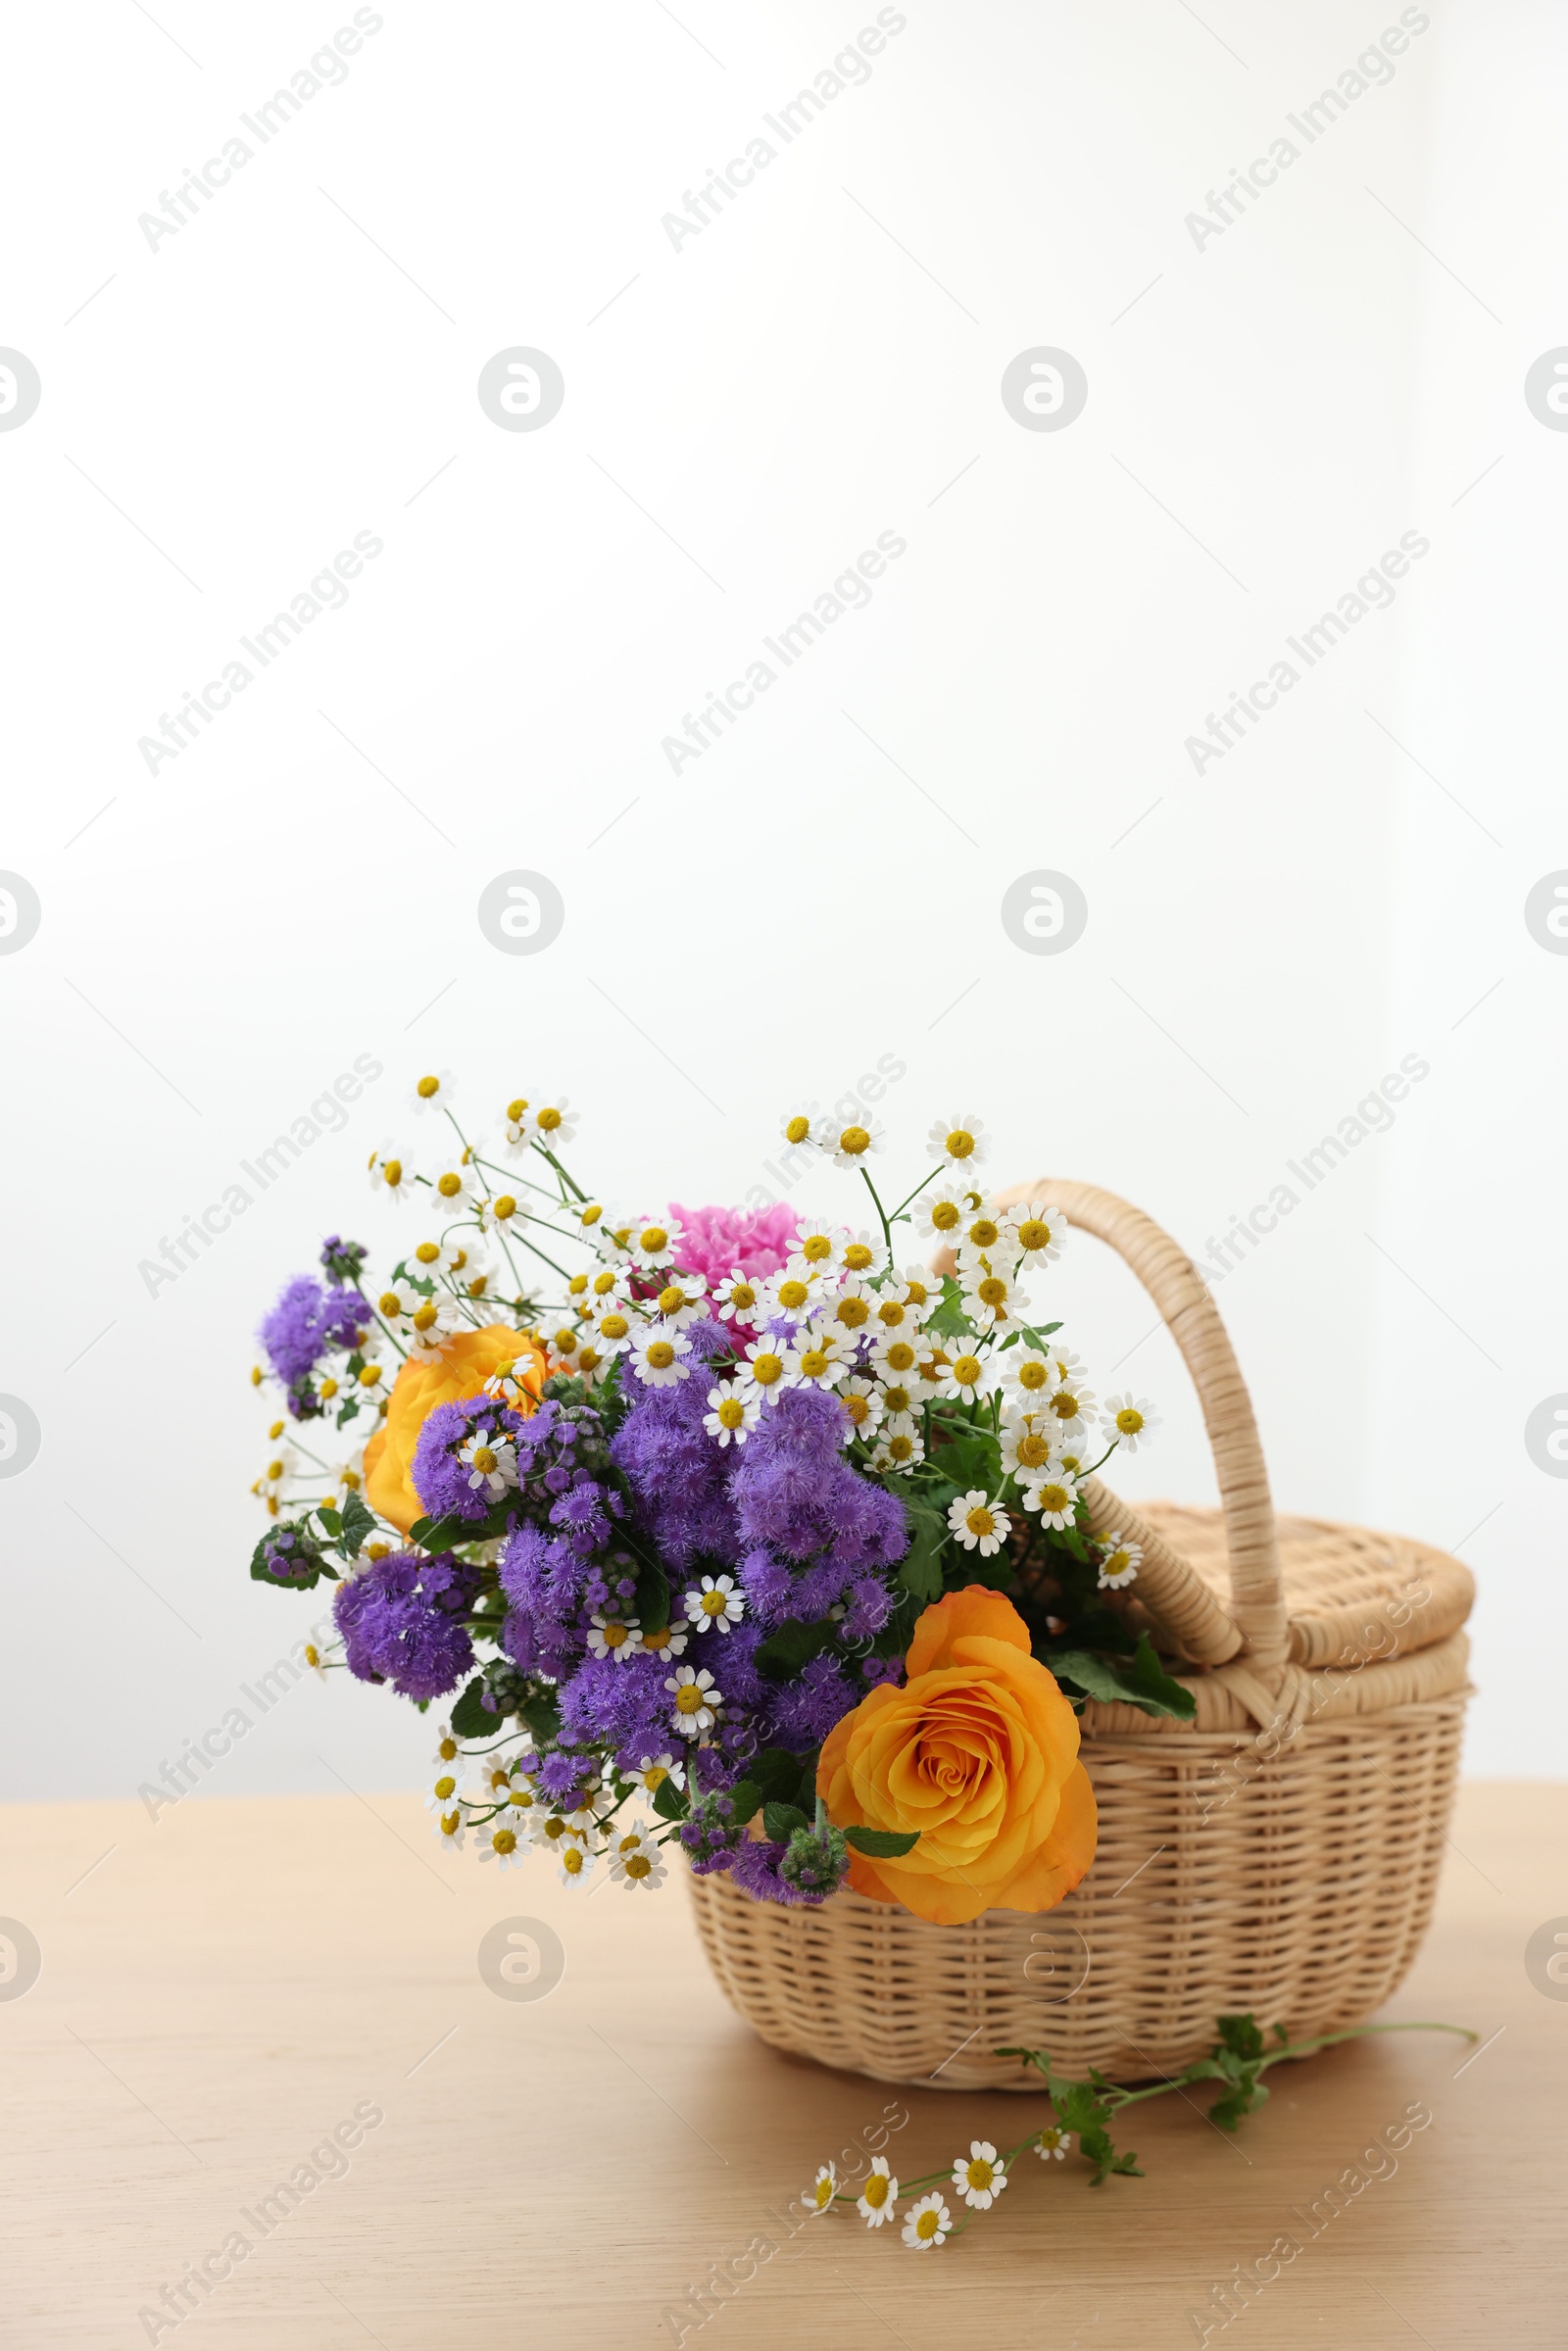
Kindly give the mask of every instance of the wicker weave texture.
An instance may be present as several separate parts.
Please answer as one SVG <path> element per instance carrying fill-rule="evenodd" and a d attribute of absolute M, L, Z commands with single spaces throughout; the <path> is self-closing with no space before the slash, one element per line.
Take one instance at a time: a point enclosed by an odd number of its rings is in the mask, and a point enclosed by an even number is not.
<path fill-rule="evenodd" d="M 1299 2036 L 1359 2024 L 1399 1985 L 1429 1923 L 1456 1775 L 1464 1699 L 1462 1693 L 1372 1717 L 1310 1727 L 1266 1758 L 1267 1741 L 1227 1736 L 1090 1737 L 1082 1751 L 1100 1804 L 1100 1852 L 1085 1884 L 1050 1914 L 991 1910 L 963 1927 L 932 1927 L 900 1908 L 843 1892 L 814 1912 L 754 1901 L 722 1874 L 688 1880 L 706 1954 L 732 2006 L 772 2046 L 876 2079 L 947 2088 L 1040 2086 L 1000 2045 L 1047 2047 L 1060 2070 L 1079 2079 L 1094 2065 L 1114 2081 L 1142 2081 L 1186 2065 L 1213 2044 L 1215 2015 L 1246 2010 Z"/>
<path fill-rule="evenodd" d="M 1094 1187 L 1043 1178 L 1002 1195 L 996 1204 L 1047 1200 L 1121 1254 L 1157 1304 L 1196 1383 L 1215 1459 L 1222 1513 L 1152 1503 L 1136 1514 L 1095 1480 L 1085 1492 L 1096 1526 L 1113 1516 L 1146 1546 L 1133 1605 L 1175 1658 L 1189 1660 L 1198 1712 L 1191 1724 L 1093 1702 L 1084 1708 L 1082 1752 L 1100 1810 L 1097 1860 L 1077 1891 L 1046 1915 L 992 1910 L 963 1926 L 940 1927 L 847 1891 L 814 1911 L 752 1901 L 723 1874 L 689 1880 L 700 1933 L 714 1973 L 738 2012 L 772 2045 L 883 2080 L 950 2087 L 1027 2087 L 1018 2062 L 995 2057 L 1001 2043 L 1049 2048 L 1061 2071 L 1134 2082 L 1176 2069 L 1208 2050 L 1217 2014 L 1246 2010 L 1299 2036 L 1361 2023 L 1402 1981 L 1429 1923 L 1458 1768 L 1472 1582 L 1461 1562 L 1403 1539 L 1308 1519 L 1277 1523 L 1250 1401 L 1212 1298 L 1178 1246 L 1137 1208 Z"/>

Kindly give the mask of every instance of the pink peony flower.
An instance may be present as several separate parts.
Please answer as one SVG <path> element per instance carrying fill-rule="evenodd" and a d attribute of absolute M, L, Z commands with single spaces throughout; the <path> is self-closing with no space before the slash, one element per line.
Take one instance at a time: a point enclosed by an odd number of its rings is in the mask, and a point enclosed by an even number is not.
<path fill-rule="evenodd" d="M 786 1264 L 800 1213 L 784 1202 L 758 1212 L 712 1205 L 691 1210 L 671 1201 L 668 1212 L 685 1234 L 676 1258 L 679 1271 L 703 1275 L 710 1283 L 737 1268 L 749 1277 L 766 1276 Z"/>

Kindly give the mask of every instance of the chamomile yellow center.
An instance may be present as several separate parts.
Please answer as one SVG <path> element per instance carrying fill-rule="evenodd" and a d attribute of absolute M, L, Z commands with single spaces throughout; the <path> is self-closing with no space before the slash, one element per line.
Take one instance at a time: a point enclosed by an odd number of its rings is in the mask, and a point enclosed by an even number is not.
<path fill-rule="evenodd" d="M 653 1872 L 653 1863 L 648 1855 L 639 1850 L 629 1855 L 623 1863 L 623 1874 L 628 1878 L 638 1881 L 648 1878 Z"/>
<path fill-rule="evenodd" d="M 1016 1375 L 1018 1387 L 1036 1393 L 1048 1384 L 1048 1370 L 1038 1359 L 1028 1358 L 1019 1367 Z"/>
<path fill-rule="evenodd" d="M 862 1155 L 869 1148 L 871 1139 L 869 1133 L 863 1126 L 850 1125 L 842 1131 L 839 1138 L 839 1151 L 849 1156 Z"/>
<path fill-rule="evenodd" d="M 433 1099 L 439 1091 L 440 1081 L 438 1077 L 433 1075 L 426 1075 L 418 1079 L 416 1090 L 420 1099 L 427 1102 Z"/>
<path fill-rule="evenodd" d="M 701 1601 L 701 1611 L 710 1619 L 726 1613 L 726 1596 L 721 1591 L 713 1590 L 703 1593 Z"/>
<path fill-rule="evenodd" d="M 906 1372 L 913 1369 L 917 1359 L 915 1349 L 907 1341 L 894 1341 L 884 1351 L 884 1359 L 890 1368 L 899 1372 Z"/>
<path fill-rule="evenodd" d="M 627 1335 L 629 1328 L 628 1320 L 618 1312 L 610 1312 L 603 1317 L 600 1327 L 603 1336 L 612 1342 L 623 1339 Z"/>
<path fill-rule="evenodd" d="M 961 1160 L 972 1155 L 975 1150 L 975 1139 L 968 1130 L 955 1129 L 946 1136 L 946 1150 L 951 1157 Z"/>
<path fill-rule="evenodd" d="M 403 1172 L 402 1163 L 398 1158 L 389 1158 L 382 1163 L 383 1178 L 389 1186 L 395 1187 L 401 1184 Z"/>
<path fill-rule="evenodd" d="M 1069 1505 L 1071 1498 L 1067 1488 L 1062 1484 L 1053 1482 L 1042 1485 L 1040 1492 L 1042 1507 L 1053 1514 L 1064 1511 Z"/>
<path fill-rule="evenodd" d="M 970 2188 L 982 2192 L 990 2188 L 995 2175 L 993 2164 L 983 2159 L 976 2158 L 971 2160 L 965 2168 L 967 2181 Z"/>
<path fill-rule="evenodd" d="M 1134 1436 L 1144 1428 L 1144 1415 L 1135 1407 L 1128 1406 L 1121 1409 L 1115 1414 L 1115 1425 L 1122 1436 Z"/>
<path fill-rule="evenodd" d="M 455 1172 L 448 1170 L 438 1177 L 435 1188 L 443 1200 L 450 1200 L 458 1197 L 462 1190 L 462 1180 Z"/>
<path fill-rule="evenodd" d="M 704 1693 L 694 1682 L 680 1686 L 675 1698 L 675 1712 L 688 1718 L 704 1709 Z"/>
<path fill-rule="evenodd" d="M 656 1302 L 658 1310 L 662 1315 L 668 1316 L 678 1312 L 687 1302 L 685 1292 L 678 1286 L 672 1284 L 662 1290 Z"/>
<path fill-rule="evenodd" d="M 874 1262 L 872 1249 L 863 1243 L 855 1242 L 845 1248 L 844 1260 L 847 1269 L 853 1272 L 865 1272 Z"/>
<path fill-rule="evenodd" d="M 555 1107 L 545 1107 L 538 1112 L 536 1122 L 540 1132 L 551 1133 L 558 1131 L 563 1123 L 563 1115 L 560 1109 Z"/>
<path fill-rule="evenodd" d="M 1041 1434 L 1031 1430 L 1018 1440 L 1016 1447 L 1017 1458 L 1020 1464 L 1029 1467 L 1043 1466 L 1049 1461 L 1051 1449 L 1048 1440 Z"/>
<path fill-rule="evenodd" d="M 478 1445 L 473 1450 L 471 1457 L 471 1464 L 474 1469 L 485 1475 L 492 1473 L 498 1467 L 498 1456 L 490 1446 Z"/>
<path fill-rule="evenodd" d="M 832 1244 L 828 1237 L 822 1234 L 813 1234 L 807 1237 L 801 1245 L 801 1253 L 808 1262 L 819 1263 L 831 1257 Z"/>
<path fill-rule="evenodd" d="M 675 1361 L 675 1349 L 668 1341 L 660 1339 L 651 1342 L 646 1350 L 646 1360 L 653 1369 L 666 1369 Z"/>
<path fill-rule="evenodd" d="M 668 1246 L 668 1236 L 665 1229 L 655 1226 L 645 1229 L 641 1236 L 642 1249 L 651 1254 L 662 1253 Z"/>
<path fill-rule="evenodd" d="M 942 1232 L 951 1232 L 956 1229 L 960 1219 L 960 1211 L 955 1202 L 944 1200 L 936 1203 L 932 1211 L 932 1222 L 935 1229 Z"/>
<path fill-rule="evenodd" d="M 787 1311 L 796 1311 L 808 1302 L 810 1294 L 808 1284 L 793 1278 L 780 1284 L 778 1294 L 779 1305 Z"/>
<path fill-rule="evenodd" d="M 784 1363 L 779 1355 L 770 1351 L 763 1351 L 751 1358 L 751 1371 L 754 1382 L 761 1387 L 769 1387 L 779 1381 L 784 1372 Z"/>
<path fill-rule="evenodd" d="M 885 2175 L 873 2173 L 865 2181 L 863 2195 L 864 2203 L 879 2211 L 886 2202 L 889 2191 L 890 2181 Z"/>
<path fill-rule="evenodd" d="M 972 1387 L 981 1379 L 984 1367 L 980 1359 L 973 1354 L 963 1353 L 954 1360 L 952 1367 L 952 1377 L 960 1387 Z"/>
<path fill-rule="evenodd" d="M 1052 1227 L 1043 1220 L 1030 1218 L 1023 1221 L 1016 1229 L 1016 1237 L 1020 1248 L 1028 1252 L 1048 1247 L 1052 1238 Z"/>
<path fill-rule="evenodd" d="M 800 1355 L 800 1364 L 803 1375 L 809 1379 L 820 1379 L 830 1366 L 831 1357 L 824 1351 L 817 1348 L 808 1348 Z"/>
<path fill-rule="evenodd" d="M 969 1509 L 965 1517 L 965 1525 L 968 1532 L 978 1538 L 987 1538 L 995 1532 L 996 1522 L 992 1511 L 984 1505 L 976 1505 Z"/>
<path fill-rule="evenodd" d="M 733 1430 L 743 1425 L 745 1420 L 745 1407 L 741 1399 L 735 1396 L 725 1396 L 719 1401 L 715 1415 L 721 1427 Z"/>
<path fill-rule="evenodd" d="M 785 1130 L 786 1140 L 792 1145 L 799 1145 L 808 1138 L 810 1131 L 810 1122 L 806 1116 L 795 1116 L 788 1121 Z"/>
<path fill-rule="evenodd" d="M 603 1639 L 607 1648 L 613 1649 L 623 1646 L 628 1638 L 628 1627 L 618 1623 L 609 1623 L 603 1629 Z"/>

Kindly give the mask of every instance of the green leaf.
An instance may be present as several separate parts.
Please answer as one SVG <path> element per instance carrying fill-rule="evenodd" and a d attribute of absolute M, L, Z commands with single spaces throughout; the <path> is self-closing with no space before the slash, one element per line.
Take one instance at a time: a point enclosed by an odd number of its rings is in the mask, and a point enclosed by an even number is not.
<path fill-rule="evenodd" d="M 644 1631 L 660 1631 L 668 1627 L 670 1619 L 670 1587 L 662 1568 L 654 1560 L 643 1565 L 638 1576 L 632 1610 Z"/>
<path fill-rule="evenodd" d="M 747 1778 L 759 1788 L 760 1801 L 791 1801 L 801 1787 L 802 1766 L 800 1757 L 781 1748 L 771 1747 L 762 1750 L 753 1761 Z"/>
<path fill-rule="evenodd" d="M 341 1555 L 346 1559 L 356 1556 L 375 1531 L 376 1519 L 357 1492 L 351 1490 L 347 1495 L 342 1512 L 342 1534 L 338 1547 Z"/>
<path fill-rule="evenodd" d="M 476 1676 L 469 1683 L 452 1708 L 451 1721 L 453 1732 L 458 1739 L 471 1739 L 494 1735 L 502 1729 L 502 1717 L 484 1708 L 479 1701 L 487 1687 L 483 1676 Z"/>
<path fill-rule="evenodd" d="M 665 1776 L 653 1792 L 653 1810 L 662 1818 L 671 1822 L 685 1819 L 689 1810 L 689 1799 L 686 1792 L 677 1787 L 672 1777 Z"/>
<path fill-rule="evenodd" d="M 1219 2015 L 1216 2021 L 1222 2046 L 1244 2060 L 1252 2060 L 1265 2053 L 1263 2037 L 1250 2012 L 1235 2015 Z"/>
<path fill-rule="evenodd" d="M 942 1302 L 928 1318 L 924 1328 L 944 1338 L 969 1335 L 971 1325 L 963 1307 L 961 1285 L 952 1276 L 944 1276 Z"/>
<path fill-rule="evenodd" d="M 517 1707 L 516 1711 L 521 1721 L 532 1734 L 537 1744 L 543 1745 L 556 1739 L 560 1733 L 561 1723 L 559 1708 L 552 1696 L 544 1692 L 536 1692 Z M 492 1722 L 499 1718 L 489 1717 Z"/>
<path fill-rule="evenodd" d="M 774 1680 L 791 1680 L 806 1662 L 833 1641 L 835 1631 L 833 1621 L 824 1618 L 810 1625 L 790 1617 L 779 1625 L 760 1645 L 754 1655 L 758 1668 Z"/>
<path fill-rule="evenodd" d="M 848 1843 L 855 1849 L 871 1857 L 897 1857 L 909 1851 L 918 1840 L 919 1832 L 902 1833 L 852 1825 L 844 1833 Z"/>
<path fill-rule="evenodd" d="M 744 1777 L 730 1791 L 731 1818 L 738 1825 L 745 1825 L 751 1821 L 763 1803 L 762 1791 L 755 1780 Z"/>
<path fill-rule="evenodd" d="M 325 1533 L 335 1541 L 341 1535 L 343 1523 L 341 1515 L 337 1510 L 323 1506 L 318 1506 L 316 1513 L 318 1523 Z"/>
<path fill-rule="evenodd" d="M 775 1841 L 786 1843 L 797 1830 L 809 1828 L 811 1824 L 806 1813 L 793 1805 L 770 1800 L 763 1807 L 763 1825 L 767 1837 Z"/>
<path fill-rule="evenodd" d="M 1089 1696 L 1102 1701 L 1130 1703 L 1151 1716 L 1166 1715 L 1189 1721 L 1197 1712 L 1194 1692 L 1163 1672 L 1147 1633 L 1142 1635 L 1131 1660 L 1079 1650 L 1056 1651 L 1048 1659 L 1054 1672 Z"/>
<path fill-rule="evenodd" d="M 929 1603 L 942 1596 L 942 1553 L 949 1538 L 944 1516 L 924 1502 L 905 1495 L 905 1508 L 912 1529 L 910 1544 L 898 1570 L 898 1583 L 918 1601 Z"/>

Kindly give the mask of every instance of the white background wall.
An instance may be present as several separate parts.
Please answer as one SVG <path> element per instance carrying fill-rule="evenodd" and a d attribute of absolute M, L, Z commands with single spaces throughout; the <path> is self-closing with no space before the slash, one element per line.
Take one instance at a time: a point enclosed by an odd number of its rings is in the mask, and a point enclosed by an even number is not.
<path fill-rule="evenodd" d="M 1526 409 L 1526 367 L 1564 340 L 1557 128 L 1568 69 L 1561 13 L 1527 0 L 1436 7 L 1396 71 L 1309 147 L 1284 124 L 1398 18 L 1356 0 L 1287 12 L 1257 0 L 904 7 L 905 29 L 718 220 L 675 249 L 661 221 L 874 17 L 826 0 L 624 0 L 593 12 L 387 6 L 352 65 L 156 251 L 137 223 L 349 19 L 299 0 L 257 11 L 95 4 L 13 24 L 0 175 L 13 231 L 0 335 L 41 372 L 37 414 L 0 441 L 7 696 L 0 861 L 40 894 L 38 935 L 0 962 L 6 1102 L 0 1386 L 39 1415 L 42 1450 L 0 1494 L 9 1690 L 0 1730 L 11 1794 L 128 1793 L 299 1636 L 312 1605 L 246 1580 L 266 1414 L 246 1383 L 258 1315 L 332 1228 L 391 1252 L 413 1224 L 369 1200 L 363 1168 L 422 1066 L 453 1063 L 482 1124 L 511 1093 L 564 1088 L 584 1110 L 583 1176 L 620 1200 L 738 1198 L 761 1176 L 788 1097 L 835 1098 L 886 1054 L 907 1066 L 881 1108 L 912 1176 L 931 1116 L 973 1107 L 997 1129 L 999 1180 L 1040 1170 L 1097 1180 L 1141 1201 L 1200 1256 L 1406 1054 L 1430 1076 L 1216 1291 L 1250 1379 L 1282 1506 L 1394 1525 L 1461 1551 L 1480 1576 L 1472 1772 L 1557 1775 L 1565 1488 L 1526 1454 L 1526 1415 L 1568 1383 L 1561 1329 L 1562 960 L 1526 932 L 1526 892 L 1568 859 L 1555 714 L 1566 440 Z M 292 1692 L 221 1767 L 226 1789 L 412 1783 L 430 1740 L 413 1711 L 338 1678 Z M 1198 1412 L 1131 1280 L 1082 1243 L 1054 1293 L 1091 1365 L 1158 1396 L 1167 1428 L 1129 1493 L 1211 1494 Z M 1183 743 L 1411 529 L 1431 552 L 1243 744 L 1197 774 Z M 386 1075 L 176 1283 L 150 1296 L 137 1267 L 362 1053 Z M 660 744 L 886 530 L 907 553 L 714 747 L 673 774 Z M 190 747 L 150 774 L 137 745 L 362 530 L 384 552 Z M 550 875 L 567 909 L 560 940 L 536 958 L 501 955 L 477 927 L 480 890 L 511 867 Z M 1062 432 L 1023 431 L 999 397 L 1004 367 L 1034 345 L 1065 347 L 1088 371 L 1087 409 Z M 1088 897 L 1088 930 L 1063 955 L 1024 955 L 1001 926 L 1004 890 L 1035 868 L 1068 872 Z M 551 353 L 567 393 L 543 431 L 500 431 L 475 397 L 483 363 L 514 344 Z M 1184 218 L 1281 134 L 1304 150 L 1248 215 L 1199 249 Z"/>

